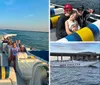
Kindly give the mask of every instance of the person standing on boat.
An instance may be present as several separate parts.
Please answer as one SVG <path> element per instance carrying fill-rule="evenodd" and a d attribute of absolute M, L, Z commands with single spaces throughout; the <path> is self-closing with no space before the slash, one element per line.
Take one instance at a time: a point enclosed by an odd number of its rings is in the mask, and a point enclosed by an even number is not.
<path fill-rule="evenodd" d="M 56 34 L 57 40 L 62 38 L 66 36 L 67 36 L 67 34 L 65 28 L 65 21 L 68 20 L 70 15 L 72 11 L 72 5 L 68 4 L 67 3 L 64 7 L 64 14 L 62 14 L 58 20 L 56 27 Z"/>
<path fill-rule="evenodd" d="M 16 42 L 16 46 L 19 47 L 20 47 L 20 42 L 21 44 L 20 40 L 17 40 Z"/>
<path fill-rule="evenodd" d="M 65 30 L 67 34 L 67 35 L 71 34 L 71 33 L 76 31 L 80 29 L 80 25 L 79 27 L 77 20 L 76 22 L 77 12 L 74 10 L 73 10 L 70 15 L 69 19 L 67 21 L 66 19 L 65 26 Z"/>
<path fill-rule="evenodd" d="M 8 65 L 10 66 L 11 61 L 15 62 L 14 63 L 14 70 L 16 65 L 15 59 L 16 61 L 16 56 L 19 51 L 19 48 L 17 47 L 15 42 L 14 42 L 11 49 L 11 55 L 8 59 Z"/>
<path fill-rule="evenodd" d="M 89 14 L 95 12 L 91 9 L 86 10 L 88 11 L 84 10 L 84 6 L 82 5 L 80 6 L 76 9 L 78 16 L 76 20 L 77 20 L 79 25 L 80 25 L 81 28 L 86 26 L 87 25 L 86 20 L 87 22 L 87 16 L 88 18 Z"/>

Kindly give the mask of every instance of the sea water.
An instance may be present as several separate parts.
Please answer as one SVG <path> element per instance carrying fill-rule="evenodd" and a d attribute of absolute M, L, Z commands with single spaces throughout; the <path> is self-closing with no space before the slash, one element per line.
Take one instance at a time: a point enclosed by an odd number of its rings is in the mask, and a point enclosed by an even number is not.
<path fill-rule="evenodd" d="M 94 66 L 96 67 L 64 67 L 66 68 L 62 67 L 64 68 L 58 67 L 51 67 L 51 73 L 50 80 L 51 78 L 50 82 L 51 84 L 49 85 L 100 85 L 100 61 L 99 63 Z"/>
<path fill-rule="evenodd" d="M 67 3 L 72 4 L 73 8 L 76 8 L 80 5 L 84 5 L 85 9 L 90 8 L 95 10 L 95 13 L 100 14 L 100 0 L 51 0 L 50 2 L 54 4 L 62 5 L 67 4 Z"/>
<path fill-rule="evenodd" d="M 17 36 L 12 38 L 14 39 L 12 40 L 21 40 L 21 43 L 25 45 L 27 47 L 40 50 L 48 50 L 48 32 L 40 32 L 28 31 L 14 30 L 10 30 L 0 29 L 0 32 L 3 33 L 10 33 L 17 34 Z"/>

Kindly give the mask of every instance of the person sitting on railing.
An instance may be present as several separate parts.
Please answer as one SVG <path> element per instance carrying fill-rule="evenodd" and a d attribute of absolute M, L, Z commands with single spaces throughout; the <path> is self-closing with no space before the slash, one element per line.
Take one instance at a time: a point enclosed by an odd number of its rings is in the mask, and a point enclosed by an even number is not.
<path fill-rule="evenodd" d="M 70 15 L 69 19 L 67 21 L 66 19 L 65 26 L 65 27 L 67 35 L 71 34 L 71 33 L 76 31 L 80 29 L 80 26 L 79 26 L 77 21 L 75 20 L 77 16 L 77 13 L 74 9 Z"/>
<path fill-rule="evenodd" d="M 27 52 L 24 46 L 25 45 L 20 44 L 19 47 L 19 51 L 22 52 Z"/>
<path fill-rule="evenodd" d="M 8 43 L 9 39 L 8 36 L 6 39 L 4 36 L 4 39 L 2 43 Z"/>
<path fill-rule="evenodd" d="M 56 35 L 57 39 L 60 39 L 66 36 L 67 36 L 67 34 L 65 28 L 65 21 L 68 20 L 69 17 L 72 11 L 72 5 L 68 4 L 67 3 L 64 7 L 64 14 L 62 14 L 58 20 L 56 27 Z"/>
<path fill-rule="evenodd" d="M 86 10 L 88 11 L 84 10 L 84 6 L 82 5 L 78 7 L 76 11 L 77 11 L 78 16 L 76 20 L 77 20 L 79 25 L 80 25 L 81 28 L 86 26 L 87 24 L 86 25 L 87 18 L 89 14 L 94 12 L 94 10 L 90 9 Z"/>
<path fill-rule="evenodd" d="M 9 41 L 10 43 L 10 39 L 8 37 L 4 37 L 4 39 L 1 45 L 2 48 L 1 48 L 3 52 L 4 53 L 5 53 L 4 50 L 5 48 L 4 43 L 8 44 Z M 4 48 L 4 49 L 3 50 L 3 48 Z"/>
<path fill-rule="evenodd" d="M 17 47 L 15 42 L 14 42 L 11 49 L 11 55 L 8 59 L 8 65 L 10 66 L 11 61 L 13 61 L 14 63 L 14 68 L 15 70 L 16 63 L 15 63 L 17 53 L 19 52 L 19 48 Z"/>

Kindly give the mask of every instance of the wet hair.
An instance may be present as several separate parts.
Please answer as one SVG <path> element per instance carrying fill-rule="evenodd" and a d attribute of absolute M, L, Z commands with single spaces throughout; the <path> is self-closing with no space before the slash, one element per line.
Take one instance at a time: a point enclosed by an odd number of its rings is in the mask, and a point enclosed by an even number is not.
<path fill-rule="evenodd" d="M 77 11 L 73 10 L 70 14 L 71 17 L 71 15 L 76 13 L 76 17 L 77 15 Z"/>
<path fill-rule="evenodd" d="M 17 40 L 16 40 L 12 43 L 17 43 Z"/>
<path fill-rule="evenodd" d="M 11 45 L 13 43 L 10 41 L 9 40 L 8 45 Z"/>
<path fill-rule="evenodd" d="M 77 12 L 78 11 L 74 10 L 70 13 L 70 17 L 71 15 L 76 13 L 76 19 L 78 16 Z"/>
<path fill-rule="evenodd" d="M 16 42 L 13 42 L 12 45 L 16 44 Z"/>
<path fill-rule="evenodd" d="M 69 14 L 71 15 L 75 13 L 76 13 L 78 12 L 74 10 Z"/>

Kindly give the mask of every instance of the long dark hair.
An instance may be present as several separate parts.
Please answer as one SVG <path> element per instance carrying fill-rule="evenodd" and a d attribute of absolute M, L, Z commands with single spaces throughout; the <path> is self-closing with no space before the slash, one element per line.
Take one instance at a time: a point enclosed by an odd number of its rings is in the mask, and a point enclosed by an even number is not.
<path fill-rule="evenodd" d="M 78 16 L 77 12 L 78 11 L 74 10 L 70 13 L 70 17 L 71 15 L 76 13 L 76 19 Z"/>

